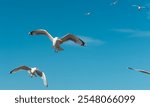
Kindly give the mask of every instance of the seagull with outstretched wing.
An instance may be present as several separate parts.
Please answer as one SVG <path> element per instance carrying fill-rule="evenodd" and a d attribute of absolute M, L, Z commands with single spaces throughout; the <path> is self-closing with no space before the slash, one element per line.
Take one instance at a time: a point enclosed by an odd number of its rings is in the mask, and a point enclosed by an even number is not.
<path fill-rule="evenodd" d="M 109 4 L 113 6 L 117 4 L 118 4 L 119 0 L 113 0 L 111 4 Z"/>
<path fill-rule="evenodd" d="M 132 5 L 132 6 L 137 8 L 138 10 L 139 11 L 140 11 L 145 8 L 147 8 L 145 6 L 137 5 Z"/>
<path fill-rule="evenodd" d="M 10 70 L 10 74 L 16 73 L 17 72 L 23 70 L 27 71 L 30 75 L 31 77 L 35 76 L 36 78 L 36 74 L 40 77 L 41 77 L 45 86 L 48 87 L 48 82 L 46 78 L 45 73 L 38 70 L 39 69 L 35 67 L 31 68 L 27 66 L 20 66 L 16 68 L 11 71 Z"/>
<path fill-rule="evenodd" d="M 147 74 L 150 74 L 150 71 L 143 70 L 139 69 L 135 69 L 130 67 L 127 68 L 130 70 L 132 70 L 140 72 Z"/>
<path fill-rule="evenodd" d="M 63 37 L 64 38 L 53 37 L 48 33 L 49 32 L 43 29 L 38 29 L 30 32 L 29 31 L 29 35 L 33 35 L 31 36 L 38 35 L 45 35 L 46 36 L 52 41 L 53 47 L 54 48 L 56 52 L 63 50 L 65 50 L 59 46 L 61 45 L 61 44 L 69 40 L 73 41 L 75 43 L 79 44 L 81 46 L 85 46 L 85 42 L 78 37 L 72 34 L 68 34 Z"/>
<path fill-rule="evenodd" d="M 88 12 L 84 14 L 87 16 L 91 15 L 91 12 Z"/>

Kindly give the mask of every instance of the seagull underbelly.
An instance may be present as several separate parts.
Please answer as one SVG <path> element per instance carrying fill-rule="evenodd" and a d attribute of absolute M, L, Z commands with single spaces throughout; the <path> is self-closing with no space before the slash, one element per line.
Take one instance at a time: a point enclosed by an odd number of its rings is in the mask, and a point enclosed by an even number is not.
<path fill-rule="evenodd" d="M 64 50 L 64 49 L 60 47 L 61 41 L 59 40 L 55 40 L 57 41 L 53 42 L 53 46 L 54 48 L 57 52 L 60 51 Z"/>
<path fill-rule="evenodd" d="M 59 40 L 54 40 L 53 43 L 53 47 L 58 48 L 60 47 L 60 43 Z"/>
<path fill-rule="evenodd" d="M 36 68 L 31 68 L 31 74 L 34 74 L 36 70 Z"/>

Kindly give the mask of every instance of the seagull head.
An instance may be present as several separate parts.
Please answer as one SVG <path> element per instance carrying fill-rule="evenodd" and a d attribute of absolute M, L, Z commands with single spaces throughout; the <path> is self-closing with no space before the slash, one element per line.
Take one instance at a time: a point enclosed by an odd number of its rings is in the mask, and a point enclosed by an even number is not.
<path fill-rule="evenodd" d="M 39 70 L 37 69 L 39 68 L 35 67 L 36 70 Z"/>
<path fill-rule="evenodd" d="M 60 39 L 57 37 L 55 37 L 55 39 Z"/>
<path fill-rule="evenodd" d="M 38 70 L 38 68 L 36 67 L 31 68 L 34 70 Z"/>

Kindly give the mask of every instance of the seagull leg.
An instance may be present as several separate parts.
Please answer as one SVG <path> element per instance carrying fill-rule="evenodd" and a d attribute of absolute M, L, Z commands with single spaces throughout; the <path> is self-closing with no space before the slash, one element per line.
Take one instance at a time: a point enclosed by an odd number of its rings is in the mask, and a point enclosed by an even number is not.
<path fill-rule="evenodd" d="M 30 74 L 30 77 L 33 78 L 33 74 Z"/>

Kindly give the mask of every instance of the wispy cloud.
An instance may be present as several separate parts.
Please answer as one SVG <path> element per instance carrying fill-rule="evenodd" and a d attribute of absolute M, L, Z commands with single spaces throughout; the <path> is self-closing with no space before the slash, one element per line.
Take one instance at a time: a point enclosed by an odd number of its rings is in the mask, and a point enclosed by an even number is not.
<path fill-rule="evenodd" d="M 79 37 L 86 43 L 86 46 L 96 46 L 103 45 L 105 42 L 99 39 L 94 38 L 85 36 L 80 36 L 78 34 L 78 38 Z M 69 41 L 64 44 L 69 45 L 77 46 L 73 43 L 74 42 Z"/>
<path fill-rule="evenodd" d="M 113 31 L 121 33 L 125 33 L 133 37 L 150 37 L 150 30 L 143 30 L 129 29 L 113 29 Z"/>
<path fill-rule="evenodd" d="M 113 29 L 112 31 L 125 33 L 132 33 L 136 32 L 136 30 L 123 28 L 121 29 Z"/>
<path fill-rule="evenodd" d="M 146 7 L 148 11 L 147 12 L 147 18 L 150 19 L 150 3 L 148 3 L 144 6 Z"/>
<path fill-rule="evenodd" d="M 99 39 L 94 38 L 85 36 L 80 36 L 87 44 L 88 45 L 103 45 L 105 42 Z"/>

